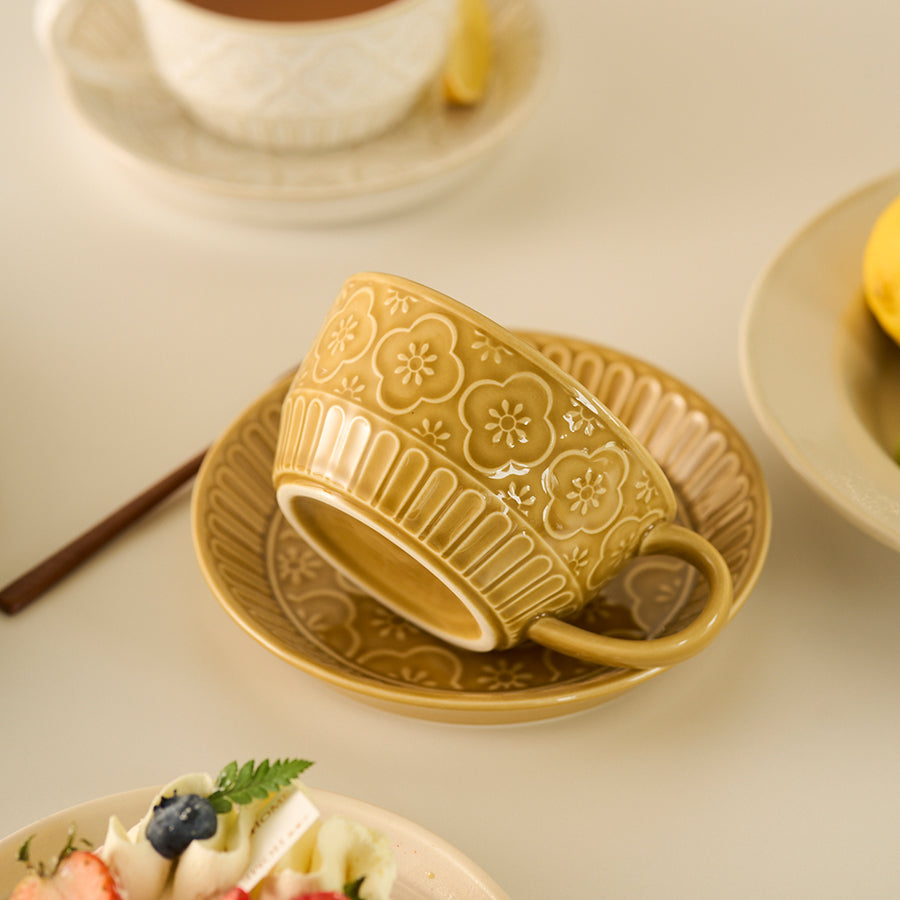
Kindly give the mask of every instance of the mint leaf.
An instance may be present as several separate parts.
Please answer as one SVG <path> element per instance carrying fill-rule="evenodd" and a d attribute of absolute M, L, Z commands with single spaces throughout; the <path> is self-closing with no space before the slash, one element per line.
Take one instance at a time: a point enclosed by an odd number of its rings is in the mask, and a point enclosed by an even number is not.
<path fill-rule="evenodd" d="M 30 847 L 31 843 L 35 836 L 31 834 L 19 848 L 16 857 L 17 861 L 27 864 L 30 864 Z"/>
<path fill-rule="evenodd" d="M 92 843 L 84 838 L 76 838 L 76 825 L 72 823 L 67 827 L 66 842 L 57 856 L 52 859 L 48 865 L 41 860 L 33 862 L 31 858 L 31 845 L 34 835 L 29 836 L 19 848 L 16 857 L 17 861 L 25 864 L 27 868 L 42 877 L 46 875 L 53 875 L 62 861 L 76 850 L 76 843 L 81 843 L 86 849 L 92 849 Z"/>
<path fill-rule="evenodd" d="M 359 893 L 364 880 L 364 876 L 355 881 L 346 883 L 343 887 L 342 892 L 348 900 L 362 900 Z"/>
<path fill-rule="evenodd" d="M 245 805 L 256 799 L 263 799 L 287 786 L 314 763 L 309 761 L 296 759 L 277 760 L 271 764 L 266 758 L 257 766 L 252 759 L 239 768 L 237 762 L 232 762 L 223 768 L 217 778 L 214 792 L 207 798 L 217 813 L 225 813 L 230 811 L 234 804 Z"/>

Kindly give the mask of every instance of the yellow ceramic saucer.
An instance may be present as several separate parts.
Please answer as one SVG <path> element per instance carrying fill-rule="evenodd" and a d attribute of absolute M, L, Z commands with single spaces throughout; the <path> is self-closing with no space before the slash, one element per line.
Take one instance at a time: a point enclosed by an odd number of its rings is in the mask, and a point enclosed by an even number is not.
<path fill-rule="evenodd" d="M 212 446 L 197 477 L 193 493 L 192 524 L 195 548 L 204 576 L 224 608 L 250 635 L 288 662 L 369 704 L 420 718 L 467 723 L 508 723 L 550 718 L 594 706 L 659 674 L 663 669 L 636 671 L 589 665 L 533 645 L 486 653 L 466 651 L 443 643 L 394 615 L 341 576 L 300 539 L 279 512 L 270 480 L 282 401 L 291 379 L 287 377 L 252 404 Z M 721 550 L 734 580 L 733 615 L 746 598 L 761 571 L 770 535 L 770 505 L 764 479 L 755 457 L 732 425 L 706 400 L 668 374 L 620 352 L 573 339 L 530 333 L 521 335 L 585 385 L 615 413 L 650 450 L 670 479 L 680 504 L 681 518 Z M 682 628 L 704 606 L 706 587 L 687 565 L 672 559 L 650 557 L 633 562 L 577 619 L 582 627 L 639 640 Z"/>

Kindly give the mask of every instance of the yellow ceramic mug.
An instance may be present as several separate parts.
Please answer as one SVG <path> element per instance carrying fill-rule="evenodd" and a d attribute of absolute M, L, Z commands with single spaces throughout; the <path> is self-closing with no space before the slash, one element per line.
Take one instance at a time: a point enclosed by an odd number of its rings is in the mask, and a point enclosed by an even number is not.
<path fill-rule="evenodd" d="M 676 499 L 659 465 L 625 427 L 581 385 L 522 340 L 466 306 L 422 285 L 395 276 L 365 273 L 348 279 L 296 376 L 284 402 L 273 476 L 280 509 L 311 546 L 385 605 L 444 640 L 474 650 L 504 649 L 527 639 L 594 663 L 642 668 L 674 664 L 704 648 L 724 625 L 733 594 L 729 570 L 718 552 L 701 536 L 674 523 Z M 635 555 L 668 554 L 692 563 L 710 583 L 709 601 L 697 619 L 676 634 L 642 642 L 597 635 L 565 622 Z"/>

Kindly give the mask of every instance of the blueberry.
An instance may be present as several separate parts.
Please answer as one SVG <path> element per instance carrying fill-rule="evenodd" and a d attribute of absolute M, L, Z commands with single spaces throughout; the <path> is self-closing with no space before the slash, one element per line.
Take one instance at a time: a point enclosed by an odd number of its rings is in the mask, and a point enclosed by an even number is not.
<path fill-rule="evenodd" d="M 146 835 L 151 844 L 160 855 L 167 859 L 175 859 L 193 840 L 208 838 L 215 834 L 217 827 L 217 816 L 212 804 L 205 798 L 195 794 L 178 795 L 176 792 L 172 797 L 164 798 L 154 807 L 153 815 L 147 826 Z"/>

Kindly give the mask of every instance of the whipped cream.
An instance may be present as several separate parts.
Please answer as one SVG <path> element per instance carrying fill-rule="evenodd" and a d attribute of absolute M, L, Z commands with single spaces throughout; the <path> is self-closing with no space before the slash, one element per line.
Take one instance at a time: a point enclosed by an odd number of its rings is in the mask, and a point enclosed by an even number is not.
<path fill-rule="evenodd" d="M 256 900 L 292 900 L 300 894 L 317 891 L 341 891 L 346 884 L 364 878 L 360 893 L 363 900 L 388 900 L 396 875 L 396 861 L 388 838 L 376 831 L 339 814 L 322 819 L 301 786 L 294 786 L 219 814 L 217 832 L 210 838 L 192 841 L 175 860 L 167 860 L 152 847 L 145 833 L 158 801 L 175 793 L 209 796 L 215 788 L 214 778 L 202 773 L 181 776 L 165 786 L 153 800 L 144 817 L 127 830 L 116 816 L 110 818 L 104 845 L 98 852 L 114 876 L 124 900 L 214 900 L 235 886 L 242 886 Z"/>

